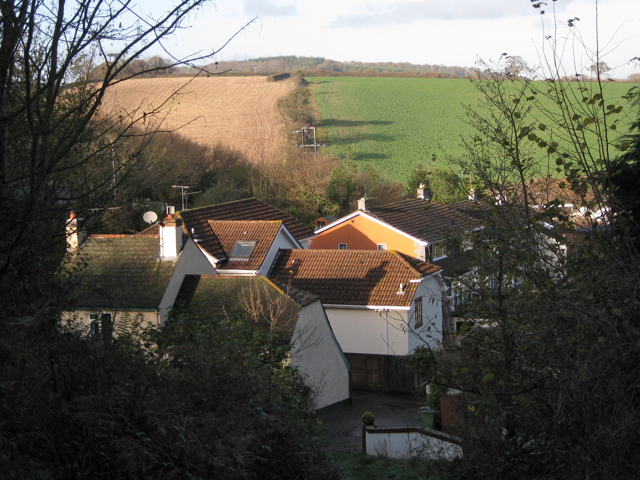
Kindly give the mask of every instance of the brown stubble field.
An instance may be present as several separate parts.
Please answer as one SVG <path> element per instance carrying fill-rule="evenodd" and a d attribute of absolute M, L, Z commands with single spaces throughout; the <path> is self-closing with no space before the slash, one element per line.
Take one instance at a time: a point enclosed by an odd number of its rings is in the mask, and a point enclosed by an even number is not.
<path fill-rule="evenodd" d="M 278 110 L 277 101 L 291 90 L 293 83 L 267 82 L 265 77 L 228 77 L 188 78 L 131 79 L 113 86 L 108 92 L 103 103 L 104 107 L 113 114 L 140 119 L 140 125 L 146 129 L 174 130 L 195 142 L 209 146 L 220 143 L 245 154 L 250 161 L 258 163 L 276 158 L 283 147 L 285 122 Z"/>

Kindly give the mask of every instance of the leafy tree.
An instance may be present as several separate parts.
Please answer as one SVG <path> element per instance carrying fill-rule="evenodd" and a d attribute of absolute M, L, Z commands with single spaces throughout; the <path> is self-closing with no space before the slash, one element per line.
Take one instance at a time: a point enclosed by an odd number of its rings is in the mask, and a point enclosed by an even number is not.
<path fill-rule="evenodd" d="M 455 311 L 459 320 L 470 322 L 457 350 L 448 350 L 436 360 L 438 370 L 451 386 L 466 391 L 466 410 L 465 459 L 451 468 L 453 478 L 610 478 L 637 476 L 638 466 L 631 459 L 640 445 L 635 432 L 640 426 L 640 405 L 634 392 L 640 379 L 634 366 L 640 359 L 640 336 L 638 303 L 634 301 L 640 262 L 630 230 L 612 228 L 625 212 L 624 202 L 616 197 L 617 156 L 632 145 L 616 136 L 624 106 L 608 98 L 604 82 L 562 82 L 566 74 L 552 56 L 542 81 L 506 80 L 503 64 L 481 66 L 483 71 L 473 83 L 484 96 L 484 108 L 469 110 L 469 120 L 477 133 L 466 141 L 467 155 L 458 162 L 461 170 L 473 174 L 474 186 L 486 195 L 486 203 L 480 202 L 474 214 L 481 218 L 483 228 L 472 235 L 473 248 L 466 252 L 475 271 L 461 280 L 473 296 Z M 536 179 L 554 170 L 564 177 L 561 184 L 576 200 L 585 217 L 569 214 L 562 193 L 540 204 Z"/>
<path fill-rule="evenodd" d="M 100 106 L 106 91 L 113 84 L 144 72 L 137 68 L 128 76 L 123 73 L 154 46 L 160 46 L 180 28 L 191 14 L 206 5 L 204 0 L 181 0 L 166 12 L 143 18 L 129 15 L 131 4 L 125 3 L 115 5 L 84 0 L 72 3 L 18 0 L 1 3 L 0 79 L 0 313 L 21 316 L 37 312 L 52 300 L 45 292 L 55 288 L 51 283 L 65 245 L 64 219 L 71 207 L 90 198 L 93 207 L 101 208 L 125 202 L 123 191 L 116 193 L 121 183 L 139 166 L 138 155 L 119 156 L 122 142 L 128 136 L 151 134 L 143 125 L 146 112 L 126 117 L 114 116 Z M 196 61 L 216 54 L 212 52 L 173 61 L 168 67 Z M 103 68 L 97 72 L 91 66 L 102 62 Z"/>

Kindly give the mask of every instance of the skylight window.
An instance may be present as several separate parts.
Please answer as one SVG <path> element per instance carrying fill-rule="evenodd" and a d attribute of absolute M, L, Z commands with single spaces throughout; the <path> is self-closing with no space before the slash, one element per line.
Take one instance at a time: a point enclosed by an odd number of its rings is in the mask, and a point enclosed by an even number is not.
<path fill-rule="evenodd" d="M 257 241 L 237 241 L 234 246 L 231 252 L 230 257 L 231 260 L 248 260 L 252 253 L 256 245 Z"/>

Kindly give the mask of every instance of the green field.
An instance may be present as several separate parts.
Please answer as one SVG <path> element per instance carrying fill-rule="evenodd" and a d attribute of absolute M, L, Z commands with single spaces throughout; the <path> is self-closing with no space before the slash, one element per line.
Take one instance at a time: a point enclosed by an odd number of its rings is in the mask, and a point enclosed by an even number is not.
<path fill-rule="evenodd" d="M 466 117 L 464 105 L 477 105 L 481 97 L 469 80 L 444 79 L 342 77 L 308 77 L 310 87 L 316 98 L 322 121 L 318 125 L 322 134 L 320 141 L 327 144 L 329 152 L 339 157 L 348 156 L 358 163 L 370 163 L 379 167 L 393 179 L 404 182 L 418 163 L 430 161 L 433 153 L 440 158 L 436 166 L 444 166 L 444 153 L 456 157 L 464 153 L 460 138 L 473 133 L 473 129 L 465 122 Z M 606 84 L 612 97 L 620 97 L 625 94 L 631 84 Z"/>

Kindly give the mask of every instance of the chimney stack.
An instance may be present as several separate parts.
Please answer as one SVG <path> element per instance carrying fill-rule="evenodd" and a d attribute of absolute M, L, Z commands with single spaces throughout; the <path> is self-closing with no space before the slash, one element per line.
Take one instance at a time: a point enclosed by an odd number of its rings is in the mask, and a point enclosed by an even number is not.
<path fill-rule="evenodd" d="M 173 259 L 177 257 L 182 247 L 182 221 L 175 218 L 175 206 L 167 206 L 167 217 L 159 222 L 160 257 L 164 259 Z"/>
<path fill-rule="evenodd" d="M 417 198 L 425 200 L 431 200 L 431 195 L 430 188 L 425 185 L 425 184 L 421 183 L 417 189 Z"/>
<path fill-rule="evenodd" d="M 66 223 L 66 234 L 67 252 L 72 253 L 76 253 L 80 244 L 82 243 L 83 239 L 83 235 L 79 231 L 78 226 L 78 222 L 82 219 L 77 218 L 76 213 L 72 211 L 69 216 L 69 218 Z"/>
<path fill-rule="evenodd" d="M 365 196 L 357 201 L 358 206 L 358 210 L 364 211 L 365 212 L 369 212 L 371 198 L 369 198 Z"/>
<path fill-rule="evenodd" d="M 477 201 L 477 195 L 475 189 L 471 188 L 469 191 L 468 199 L 473 201 Z"/>

